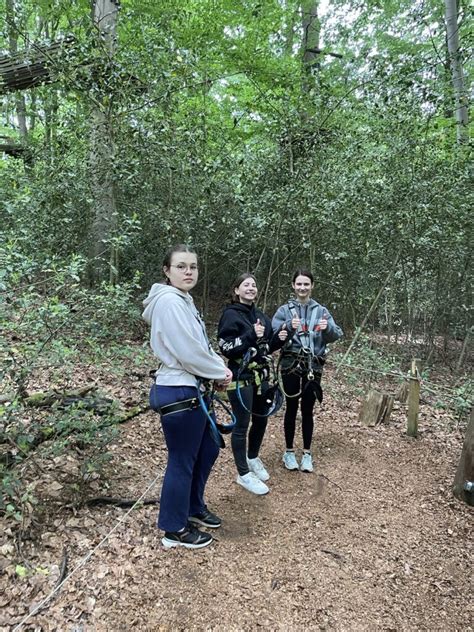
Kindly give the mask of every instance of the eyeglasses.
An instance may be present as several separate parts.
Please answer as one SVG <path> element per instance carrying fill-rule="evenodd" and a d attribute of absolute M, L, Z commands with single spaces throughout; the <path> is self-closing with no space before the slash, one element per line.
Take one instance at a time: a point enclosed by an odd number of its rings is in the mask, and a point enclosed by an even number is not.
<path fill-rule="evenodd" d="M 174 267 L 175 268 L 180 272 L 184 273 L 185 272 L 189 269 L 190 271 L 194 272 L 198 270 L 198 266 L 195 264 L 191 264 L 190 266 L 183 264 L 179 264 L 177 265 L 170 265 L 170 267 Z"/>

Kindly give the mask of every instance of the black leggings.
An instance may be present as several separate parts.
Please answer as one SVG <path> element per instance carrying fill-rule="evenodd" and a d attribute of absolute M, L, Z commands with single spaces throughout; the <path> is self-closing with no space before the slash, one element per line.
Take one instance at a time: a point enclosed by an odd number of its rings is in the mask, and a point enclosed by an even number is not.
<path fill-rule="evenodd" d="M 253 413 L 263 414 L 268 408 L 265 399 L 262 395 L 258 395 L 256 386 L 249 385 L 239 389 L 241 398 L 248 411 L 242 406 L 235 390 L 229 391 L 228 395 L 236 421 L 236 425 L 233 430 L 231 440 L 231 444 L 234 458 L 239 475 L 243 476 L 249 472 L 249 468 L 247 462 L 247 458 L 252 459 L 258 457 L 259 452 L 263 439 L 267 424 L 267 417 L 262 417 L 252 414 L 252 419 L 250 424 L 250 419 L 251 415 L 249 411 Z M 248 435 L 248 450 L 247 447 L 247 433 Z"/>
<path fill-rule="evenodd" d="M 295 395 L 301 391 L 300 397 L 286 397 L 286 410 L 284 420 L 284 428 L 286 448 L 292 450 L 293 448 L 296 424 L 296 419 L 299 403 L 301 400 L 303 449 L 310 451 L 314 428 L 313 411 L 316 400 L 316 394 L 310 383 L 306 389 L 308 383 L 307 374 L 305 373 L 301 376 L 295 373 L 282 374 L 282 378 L 284 390 L 287 395 Z M 316 374 L 314 381 L 320 384 L 321 378 L 321 374 Z"/>

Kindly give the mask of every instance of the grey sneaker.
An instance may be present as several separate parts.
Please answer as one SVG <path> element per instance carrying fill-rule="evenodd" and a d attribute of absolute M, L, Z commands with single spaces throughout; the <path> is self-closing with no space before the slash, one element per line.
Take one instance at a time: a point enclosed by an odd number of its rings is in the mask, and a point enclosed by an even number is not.
<path fill-rule="evenodd" d="M 283 455 L 283 462 L 287 470 L 297 470 L 299 469 L 295 454 L 293 451 L 286 451 Z"/>
<path fill-rule="evenodd" d="M 313 472 L 313 466 L 312 457 L 311 453 L 305 452 L 303 454 L 300 466 L 300 471 L 305 472 Z"/>
<path fill-rule="evenodd" d="M 253 459 L 246 459 L 250 470 L 258 477 L 260 481 L 265 481 L 269 480 L 270 476 L 268 472 L 264 466 L 260 458 L 257 457 Z"/>
<path fill-rule="evenodd" d="M 263 495 L 268 493 L 269 489 L 265 483 L 260 480 L 252 471 L 242 476 L 237 476 L 236 482 L 250 492 L 257 495 Z"/>

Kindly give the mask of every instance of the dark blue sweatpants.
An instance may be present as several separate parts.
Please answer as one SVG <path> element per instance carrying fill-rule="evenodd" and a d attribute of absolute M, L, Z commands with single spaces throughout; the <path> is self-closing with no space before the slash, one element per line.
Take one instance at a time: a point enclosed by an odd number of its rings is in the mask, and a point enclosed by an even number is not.
<path fill-rule="evenodd" d="M 200 408 L 171 413 L 160 418 L 168 451 L 168 460 L 162 488 L 158 521 L 158 527 L 165 531 L 178 531 L 187 525 L 189 516 L 201 512 L 205 508 L 204 493 L 206 482 L 219 453 L 219 449 L 211 436 L 205 414 Z M 157 393 L 160 406 L 196 397 L 197 392 L 195 387 L 157 386 Z"/>

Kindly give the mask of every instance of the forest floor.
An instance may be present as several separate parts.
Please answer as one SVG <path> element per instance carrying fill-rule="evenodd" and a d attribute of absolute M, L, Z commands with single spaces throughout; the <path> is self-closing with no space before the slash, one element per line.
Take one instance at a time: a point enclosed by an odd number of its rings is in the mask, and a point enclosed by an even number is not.
<path fill-rule="evenodd" d="M 142 506 L 132 511 L 92 556 L 78 568 L 39 613 L 35 614 L 21 629 L 71 631 L 252 630 L 262 628 L 273 630 L 474 630 L 473 589 L 474 509 L 453 498 L 451 488 L 462 445 L 462 432 L 448 415 L 426 403 L 421 406 L 418 439 L 406 436 L 406 406 L 397 403 L 389 424 L 369 429 L 358 424 L 359 402 L 328 366 L 325 373 L 325 403 L 318 412 L 314 443 L 315 473 L 286 472 L 282 464 L 282 413 L 270 419 L 261 455 L 271 475 L 269 495 L 254 497 L 235 483 L 236 474 L 229 445 L 221 453 L 209 481 L 207 499 L 210 508 L 223 518 L 223 526 L 214 532 L 215 542 L 204 550 L 162 549 L 156 525 L 156 506 Z M 74 508 L 67 500 L 69 482 L 79 469 L 79 462 L 71 455 L 53 457 L 39 477 L 35 492 L 42 498 L 40 519 L 21 540 L 21 550 L 15 549 L 13 535 L 6 524 L 1 545 L 1 632 L 12 630 L 55 587 L 66 550 L 69 574 L 129 511 L 112 506 Z M 148 411 L 123 425 L 111 449 L 113 457 L 102 474 L 93 476 L 88 488 L 88 495 L 139 498 L 154 478 L 159 478 L 146 497 L 158 497 L 167 455 L 157 414 Z M 118 385 L 110 376 L 96 371 L 94 376 L 105 390 L 120 399 L 140 400 L 148 388 L 148 380 L 131 377 Z M 19 554 L 27 573 L 18 573 Z"/>

